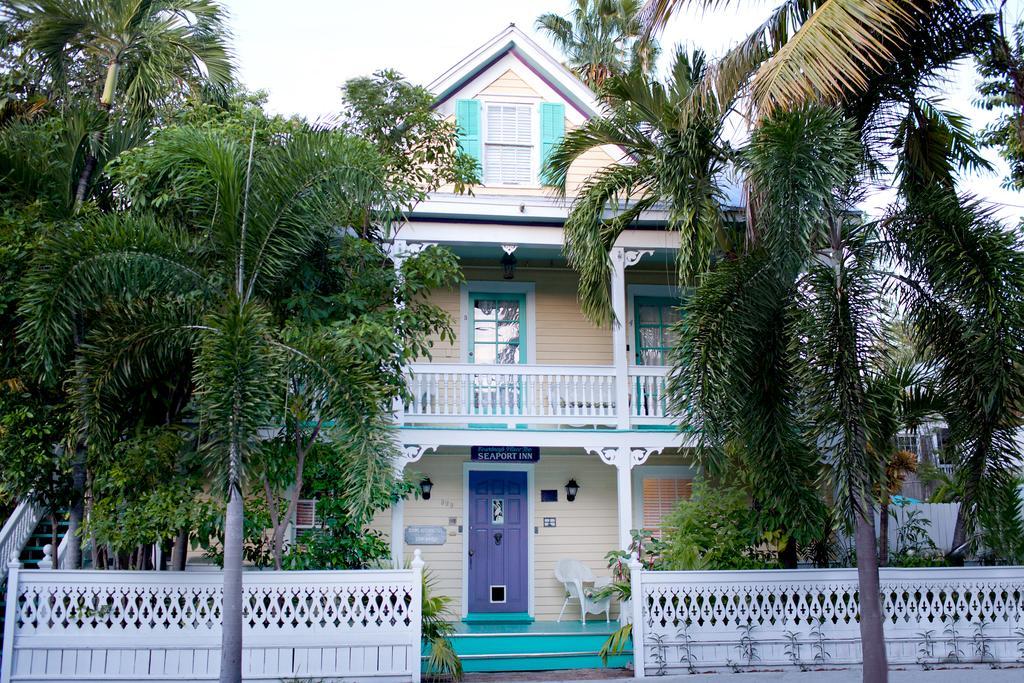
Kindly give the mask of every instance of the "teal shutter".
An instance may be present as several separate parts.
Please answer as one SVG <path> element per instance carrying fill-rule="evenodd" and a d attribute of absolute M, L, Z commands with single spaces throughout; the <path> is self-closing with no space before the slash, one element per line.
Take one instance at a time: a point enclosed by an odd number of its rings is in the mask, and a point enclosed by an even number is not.
<path fill-rule="evenodd" d="M 564 135 L 564 105 L 560 103 L 540 103 L 540 115 L 541 169 L 540 176 L 543 184 L 548 185 L 554 184 L 551 180 L 547 168 L 549 160 L 555 148 L 561 141 Z"/>
<path fill-rule="evenodd" d="M 478 100 L 460 100 L 456 101 L 456 120 L 459 138 L 459 144 L 462 150 L 476 159 L 479 171 L 482 167 L 481 130 L 481 106 Z"/>

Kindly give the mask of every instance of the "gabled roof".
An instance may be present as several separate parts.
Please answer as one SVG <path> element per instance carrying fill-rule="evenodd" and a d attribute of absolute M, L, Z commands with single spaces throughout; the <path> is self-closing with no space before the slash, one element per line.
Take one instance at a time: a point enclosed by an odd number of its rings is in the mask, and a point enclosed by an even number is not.
<path fill-rule="evenodd" d="M 564 100 L 586 118 L 597 115 L 601 106 L 592 90 L 513 23 L 457 63 L 428 86 L 429 90 L 436 94 L 435 107 L 440 106 L 483 72 L 507 55 L 511 55 L 521 62 L 546 84 L 562 96 Z"/>

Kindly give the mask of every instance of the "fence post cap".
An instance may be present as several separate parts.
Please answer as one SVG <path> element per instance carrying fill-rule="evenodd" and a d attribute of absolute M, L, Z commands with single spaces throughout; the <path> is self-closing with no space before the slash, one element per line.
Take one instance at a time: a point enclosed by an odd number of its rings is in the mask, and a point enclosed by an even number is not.
<path fill-rule="evenodd" d="M 413 559 L 411 563 L 411 567 L 415 570 L 420 570 L 424 567 L 425 563 L 422 557 L 421 550 L 418 548 L 414 550 Z"/>
<path fill-rule="evenodd" d="M 8 561 L 8 568 L 19 568 L 22 566 L 20 560 L 20 555 L 19 551 L 15 550 L 11 552 Z"/>
<path fill-rule="evenodd" d="M 642 569 L 643 567 L 636 553 L 633 553 L 630 555 L 629 566 L 631 570 L 636 569 Z"/>
<path fill-rule="evenodd" d="M 52 544 L 46 544 L 43 549 L 44 557 L 39 561 L 38 566 L 39 569 L 53 569 L 53 548 Z"/>

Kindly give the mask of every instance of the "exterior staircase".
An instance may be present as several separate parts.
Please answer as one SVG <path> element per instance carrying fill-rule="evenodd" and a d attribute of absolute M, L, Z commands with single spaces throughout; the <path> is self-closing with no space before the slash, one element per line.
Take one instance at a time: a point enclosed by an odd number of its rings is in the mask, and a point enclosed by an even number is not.
<path fill-rule="evenodd" d="M 460 623 L 451 639 L 456 653 L 460 657 L 465 672 L 498 672 L 582 669 L 596 669 L 604 667 L 598 654 L 608 637 L 620 627 L 618 622 L 591 621 L 584 625 L 577 621 L 558 622 L 510 623 Z M 632 659 L 632 649 L 628 646 L 621 654 L 609 658 L 608 668 L 624 668 Z"/>
<path fill-rule="evenodd" d="M 38 568 L 39 562 L 43 559 L 45 546 L 53 541 L 51 522 L 48 517 L 42 517 L 36 524 L 21 550 L 19 557 L 24 569 L 33 570 Z M 3 558 L 4 567 L 3 584 L 0 588 L 0 651 L 1 653 L 5 628 L 7 592 L 6 569 L 7 558 Z M 58 520 L 57 537 L 58 545 L 67 533 L 68 523 L 66 519 Z M 53 554 L 56 555 L 56 547 Z"/>

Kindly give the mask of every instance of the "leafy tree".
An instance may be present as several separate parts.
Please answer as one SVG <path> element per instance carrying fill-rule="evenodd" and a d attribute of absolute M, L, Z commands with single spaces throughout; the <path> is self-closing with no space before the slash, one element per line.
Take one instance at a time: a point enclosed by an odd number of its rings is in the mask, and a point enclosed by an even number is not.
<path fill-rule="evenodd" d="M 214 0 L 146 0 L 139 2 L 126 2 L 122 0 L 5 0 L 0 6 L 6 17 L 24 27 L 22 44 L 29 60 L 36 61 L 55 92 L 66 93 L 91 86 L 91 81 L 75 82 L 70 79 L 76 63 L 86 65 L 78 74 L 97 79 L 102 72 L 102 89 L 97 93 L 99 110 L 103 113 L 104 123 L 93 132 L 75 192 L 75 206 L 80 207 L 86 199 L 99 162 L 99 150 L 103 147 L 107 129 L 126 115 L 136 119 L 150 115 L 155 105 L 172 94 L 181 92 L 183 83 L 194 88 L 207 80 L 215 84 L 225 84 L 231 79 L 232 69 L 221 8 Z"/>
<path fill-rule="evenodd" d="M 243 540 L 243 500 L 247 466 L 260 440 L 260 429 L 276 420 L 292 373 L 301 373 L 302 384 L 321 393 L 319 410 L 355 443 L 385 444 L 372 435 L 385 432 L 391 395 L 378 382 L 373 360 L 360 355 L 345 336 L 329 328 L 276 324 L 268 294 L 339 225 L 378 225 L 383 232 L 396 209 L 382 181 L 380 156 L 365 143 L 328 131 L 307 129 L 264 146 L 246 145 L 222 133 L 186 127 L 167 131 L 152 147 L 165 184 L 188 194 L 182 226 L 161 225 L 145 214 L 101 215 L 77 228 L 52 236 L 37 254 L 23 304 L 23 337 L 31 344 L 33 364 L 43 376 L 61 373 L 75 347 L 75 320 L 84 316 L 91 320 L 83 375 L 90 381 L 79 388 L 87 439 L 94 443 L 109 442 L 104 406 L 118 399 L 119 394 L 153 373 L 190 359 L 195 404 L 202 429 L 202 450 L 218 473 L 218 488 L 227 501 L 224 531 L 225 594 L 221 680 L 241 680 L 241 575 Z M 362 453 L 389 464 L 393 447 Z"/>
<path fill-rule="evenodd" d="M 344 103 L 340 116 L 341 127 L 351 134 L 371 141 L 388 164 L 387 175 L 394 187 L 403 189 L 406 195 L 402 204 L 411 207 L 426 198 L 433 191 L 450 184 L 459 194 L 478 181 L 476 159 L 459 149 L 457 131 L 454 122 L 442 120 L 433 110 L 434 96 L 425 88 L 410 83 L 394 70 L 381 70 L 368 77 L 351 79 L 342 87 Z"/>
<path fill-rule="evenodd" d="M 1000 111 L 999 119 L 987 126 L 983 134 L 984 144 L 997 148 L 1010 167 L 1010 174 L 1003 184 L 1010 189 L 1024 189 L 1024 24 L 1019 23 L 1013 28 L 1012 36 L 1001 35 L 994 41 L 990 50 L 979 55 L 977 59 L 978 69 L 984 80 L 979 87 L 980 104 L 987 109 Z"/>
<path fill-rule="evenodd" d="M 576 0 L 568 18 L 555 13 L 545 13 L 536 19 L 536 28 L 547 35 L 567 57 L 567 64 L 587 85 L 596 90 L 601 89 L 609 78 L 636 70 L 646 72 L 652 69 L 657 47 L 650 40 L 641 40 L 642 27 L 640 16 L 642 4 L 636 0 Z"/>

